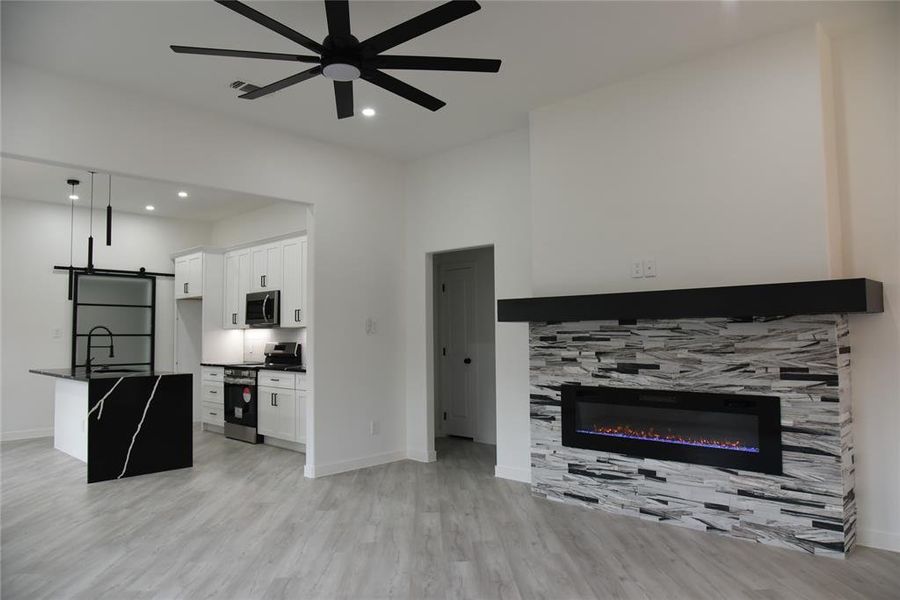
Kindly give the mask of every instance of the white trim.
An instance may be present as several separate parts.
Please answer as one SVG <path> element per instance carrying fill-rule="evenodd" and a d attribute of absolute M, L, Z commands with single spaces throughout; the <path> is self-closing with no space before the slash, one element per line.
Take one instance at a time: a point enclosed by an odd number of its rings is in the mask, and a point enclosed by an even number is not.
<path fill-rule="evenodd" d="M 41 428 L 11 431 L 0 433 L 0 441 L 11 441 L 49 437 L 53 436 L 53 427 L 48 427 L 46 428 Z"/>
<path fill-rule="evenodd" d="M 435 450 L 419 450 L 407 449 L 407 458 L 410 460 L 426 463 L 435 462 L 437 459 Z"/>
<path fill-rule="evenodd" d="M 304 468 L 304 476 L 310 478 L 316 478 L 371 467 L 407 459 L 407 452 L 404 450 L 396 450 L 394 451 L 353 459 L 326 464 L 312 465 L 306 464 Z"/>
<path fill-rule="evenodd" d="M 495 477 L 531 484 L 531 468 L 522 468 L 499 465 L 495 465 Z"/>
<path fill-rule="evenodd" d="M 891 532 L 869 529 L 858 529 L 858 545 L 896 552 L 900 552 L 900 534 Z"/>

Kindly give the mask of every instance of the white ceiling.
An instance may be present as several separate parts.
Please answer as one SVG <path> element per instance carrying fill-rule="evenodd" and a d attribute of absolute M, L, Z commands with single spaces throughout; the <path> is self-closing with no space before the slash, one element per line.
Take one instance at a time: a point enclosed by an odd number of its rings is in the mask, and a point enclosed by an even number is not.
<path fill-rule="evenodd" d="M 868 7 L 860 2 L 737 2 L 732 0 L 693 2 L 654 2 L 482 1 L 482 10 L 396 48 L 395 53 L 502 58 L 500 74 L 393 71 L 395 75 L 449 103 L 435 114 L 362 81 L 355 83 L 356 109 L 372 105 L 378 112 L 377 117 L 336 120 L 331 82 L 320 77 L 257 100 L 241 100 L 228 84 L 237 79 L 262 86 L 304 69 L 284 62 L 173 54 L 167 46 L 176 44 L 305 53 L 299 46 L 211 1 L 103 1 L 2 1 L 2 59 L 145 93 L 328 141 L 407 160 L 526 125 L 528 110 L 718 48 L 818 20 L 831 21 L 850 18 Z M 354 34 L 361 40 L 437 5 L 433 2 L 391 2 L 352 0 L 351 21 Z M 326 34 L 323 2 L 267 2 L 255 0 L 247 3 L 318 41 Z"/>
<path fill-rule="evenodd" d="M 172 183 L 113 175 L 112 181 L 112 204 L 114 211 L 170 218 L 209 221 L 215 221 L 279 203 L 277 199 L 194 186 L 187 187 Z M 76 193 L 80 196 L 76 206 L 86 207 L 90 206 L 90 174 L 80 169 L 3 157 L 0 161 L 0 185 L 3 197 L 34 201 L 69 204 L 69 188 L 66 184 L 67 179 L 73 178 L 81 181 Z M 105 210 L 108 196 L 108 181 L 106 173 L 97 173 L 94 178 L 94 206 L 96 210 Z M 185 200 L 177 196 L 178 191 L 186 191 L 189 195 Z M 148 204 L 156 207 L 152 212 L 145 209 Z"/>

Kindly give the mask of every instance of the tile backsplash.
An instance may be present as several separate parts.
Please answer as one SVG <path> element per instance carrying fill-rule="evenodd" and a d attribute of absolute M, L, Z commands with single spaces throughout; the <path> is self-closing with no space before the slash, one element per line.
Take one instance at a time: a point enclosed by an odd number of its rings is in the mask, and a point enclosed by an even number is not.
<path fill-rule="evenodd" d="M 272 342 L 299 342 L 302 346 L 303 365 L 306 365 L 306 328 L 296 329 L 278 328 L 274 329 L 248 329 L 244 331 L 243 361 L 248 362 L 263 362 L 265 345 Z"/>

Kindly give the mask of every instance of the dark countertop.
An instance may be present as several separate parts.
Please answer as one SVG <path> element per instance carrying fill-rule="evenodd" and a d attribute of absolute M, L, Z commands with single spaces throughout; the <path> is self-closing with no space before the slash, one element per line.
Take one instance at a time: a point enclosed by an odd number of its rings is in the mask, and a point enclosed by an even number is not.
<path fill-rule="evenodd" d="M 262 363 L 229 363 L 207 362 L 202 362 L 201 365 L 208 367 L 237 367 L 247 369 L 280 371 L 306 373 L 307 371 L 305 367 L 299 367 L 295 365 L 286 365 L 282 366 L 274 365 L 266 365 Z"/>
<path fill-rule="evenodd" d="M 102 379 L 116 379 L 126 377 L 156 377 L 164 375 L 175 375 L 180 373 L 168 371 L 142 371 L 128 372 L 120 371 L 102 372 L 94 371 L 88 374 L 84 368 L 80 368 L 73 370 L 68 367 L 66 368 L 30 369 L 30 373 L 71 380 L 87 382 L 91 380 Z"/>

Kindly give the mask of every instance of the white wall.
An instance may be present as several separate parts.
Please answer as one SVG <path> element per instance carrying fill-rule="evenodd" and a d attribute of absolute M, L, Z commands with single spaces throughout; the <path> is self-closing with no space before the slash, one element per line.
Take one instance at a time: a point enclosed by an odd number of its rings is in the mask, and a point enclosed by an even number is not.
<path fill-rule="evenodd" d="M 828 276 L 824 183 L 824 158 L 817 45 L 813 27 L 731 48 L 722 52 L 610 86 L 531 112 L 531 176 L 533 200 L 533 273 L 535 294 L 578 293 L 814 279 Z M 630 279 L 631 259 L 656 259 L 659 276 L 653 279 Z"/>
<path fill-rule="evenodd" d="M 244 192 L 316 204 L 309 219 L 311 262 L 310 330 L 313 431 L 307 447 L 307 472 L 318 474 L 406 456 L 403 380 L 402 292 L 403 286 L 403 173 L 397 163 L 198 110 L 109 87 L 69 79 L 6 63 L 2 69 L 3 150 L 7 153 L 77 165 L 92 165 L 107 171 Z M 378 334 L 367 337 L 364 324 L 368 316 L 378 321 Z M 371 437 L 369 427 L 372 418 L 380 421 L 380 434 Z"/>
<path fill-rule="evenodd" d="M 530 219 L 528 175 L 528 136 L 526 131 L 516 131 L 412 163 L 406 173 L 406 365 L 407 443 L 410 455 L 422 459 L 433 458 L 434 365 L 432 354 L 432 326 L 431 253 L 488 245 L 494 245 L 496 298 L 530 296 L 531 292 L 530 259 Z M 496 412 L 497 472 L 500 476 L 530 480 L 528 425 L 528 376 L 527 325 L 502 323 L 496 325 Z"/>
<path fill-rule="evenodd" d="M 894 4 L 894 17 L 879 24 L 836 34 L 832 39 L 836 93 L 836 117 L 843 224 L 844 262 L 847 276 L 864 276 L 883 281 L 885 285 L 885 313 L 881 315 L 860 315 L 851 317 L 852 368 L 852 386 L 855 432 L 859 539 L 861 543 L 900 551 L 900 458 L 900 339 L 900 211 L 898 135 L 898 86 L 900 61 L 900 10 Z"/>
<path fill-rule="evenodd" d="M 212 225 L 211 242 L 213 246 L 225 248 L 247 244 L 264 239 L 307 230 L 307 206 L 296 202 L 282 202 L 217 221 Z"/>
<path fill-rule="evenodd" d="M 7 439 L 52 434 L 53 382 L 50 378 L 26 373 L 31 368 L 65 367 L 70 364 L 72 304 L 67 298 L 67 275 L 50 269 L 55 264 L 69 265 L 70 209 L 64 205 L 3 198 L 0 207 L 2 214 L 2 267 L 0 273 L 2 292 L 2 401 L 2 438 Z M 132 270 L 143 266 L 152 271 L 172 272 L 170 253 L 183 248 L 208 243 L 210 224 L 121 213 L 114 215 L 114 246 L 106 247 L 104 240 L 104 210 L 96 209 L 95 214 L 95 264 L 100 267 Z M 157 278 L 156 365 L 164 371 L 173 368 L 173 279 Z M 89 211 L 80 207 L 76 212 L 74 264 L 85 266 Z M 58 329 L 61 337 L 54 339 L 53 332 Z"/>

